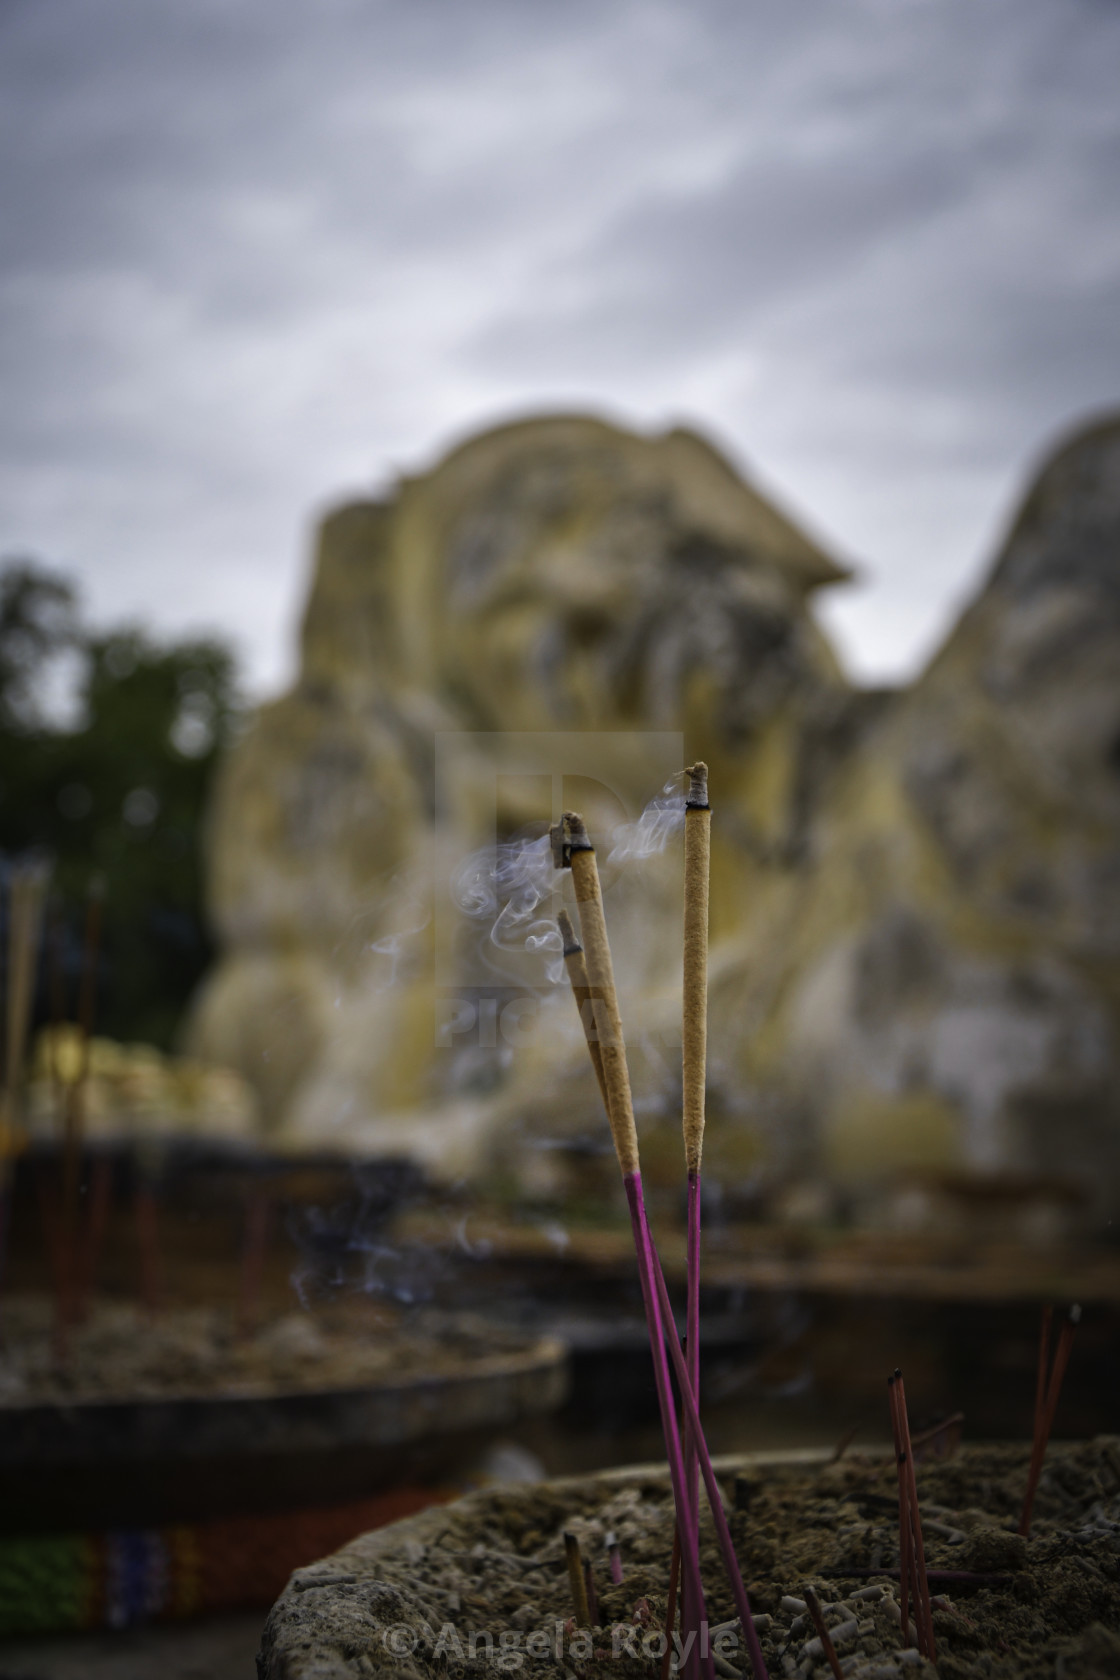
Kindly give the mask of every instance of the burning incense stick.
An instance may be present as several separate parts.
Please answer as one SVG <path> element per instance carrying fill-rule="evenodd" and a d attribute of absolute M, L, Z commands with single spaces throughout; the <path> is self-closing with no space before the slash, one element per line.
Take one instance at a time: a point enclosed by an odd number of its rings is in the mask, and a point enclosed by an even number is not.
<path fill-rule="evenodd" d="M 694 1504 L 688 1500 L 684 1464 L 667 1360 L 640 1171 L 638 1144 L 627 1063 L 596 859 L 581 815 L 565 812 L 571 873 L 579 913 L 589 991 L 603 1073 L 608 1120 L 629 1206 L 665 1441 L 681 1539 L 685 1578 L 685 1631 L 697 1631 L 706 1614 L 699 1569 L 699 1549 Z"/>
<path fill-rule="evenodd" d="M 701 1194 L 700 1177 L 705 1118 L 711 810 L 708 802 L 707 765 L 698 761 L 686 771 L 690 781 L 685 820 L 682 1046 L 682 1119 L 688 1186 L 687 1287 L 686 1330 L 688 1362 L 691 1384 L 698 1401 L 700 1352 L 699 1311 Z M 695 1446 L 689 1434 L 686 1438 L 686 1467 L 690 1497 L 698 1504 Z"/>
<path fill-rule="evenodd" d="M 1045 1307 L 1043 1314 L 1036 1399 L 1035 1428 L 1026 1494 L 1019 1526 L 1020 1536 L 1029 1537 L 1034 1500 L 1066 1370 L 1072 1349 L 1073 1338 L 1081 1316 L 1081 1307 L 1075 1304 L 1070 1309 L 1061 1328 L 1044 1402 L 1042 1396 L 1052 1310 Z"/>
<path fill-rule="evenodd" d="M 608 1118 L 616 1152 L 624 1179 L 639 1173 L 639 1153 L 625 1048 L 595 854 L 581 816 L 575 813 L 564 813 L 570 840 L 570 866 L 578 909 L 585 960 L 585 969 L 602 1071 Z"/>

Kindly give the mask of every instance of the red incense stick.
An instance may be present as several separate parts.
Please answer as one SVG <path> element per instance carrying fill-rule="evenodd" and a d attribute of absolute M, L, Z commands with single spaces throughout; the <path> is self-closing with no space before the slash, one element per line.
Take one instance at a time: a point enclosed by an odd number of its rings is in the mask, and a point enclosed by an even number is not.
<path fill-rule="evenodd" d="M 917 1488 L 904 1385 L 901 1370 L 895 1369 L 895 1386 L 900 1435 L 904 1454 L 909 1497 L 916 1607 L 920 1612 L 917 1619 L 923 1653 L 931 1663 L 936 1661 L 936 1652 Z"/>
<path fill-rule="evenodd" d="M 893 1375 L 887 1378 L 889 1407 L 895 1453 L 898 1484 L 900 1607 L 903 1646 L 909 1646 L 909 1595 L 912 1581 L 911 1528 L 909 1502 L 909 1490 L 898 1410 L 895 1380 Z"/>
<path fill-rule="evenodd" d="M 1029 1538 L 1034 1500 L 1066 1370 L 1072 1349 L 1073 1338 L 1081 1316 L 1081 1307 L 1075 1304 L 1069 1310 L 1060 1332 L 1045 1399 L 1041 1405 L 1045 1360 L 1048 1348 L 1051 1308 L 1044 1309 L 1036 1397 L 1035 1431 L 1026 1493 L 1018 1533 Z"/>

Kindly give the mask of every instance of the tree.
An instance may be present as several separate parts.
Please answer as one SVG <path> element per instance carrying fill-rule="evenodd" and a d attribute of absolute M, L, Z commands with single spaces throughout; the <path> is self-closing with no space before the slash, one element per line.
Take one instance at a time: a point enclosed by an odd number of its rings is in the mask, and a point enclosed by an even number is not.
<path fill-rule="evenodd" d="M 55 914 L 63 929 L 62 960 L 72 998 L 80 965 L 84 901 L 95 879 L 104 887 L 103 939 L 98 978 L 97 1027 L 113 1036 L 170 1046 L 185 1004 L 214 954 L 203 907 L 201 831 L 213 771 L 238 717 L 235 663 L 229 647 L 211 638 L 162 643 L 136 627 L 95 634 L 80 621 L 75 591 L 67 579 L 25 561 L 0 568 L 0 848 L 6 855 L 42 851 L 52 859 Z M 52 715 L 50 689 L 69 660 L 71 721 Z"/>

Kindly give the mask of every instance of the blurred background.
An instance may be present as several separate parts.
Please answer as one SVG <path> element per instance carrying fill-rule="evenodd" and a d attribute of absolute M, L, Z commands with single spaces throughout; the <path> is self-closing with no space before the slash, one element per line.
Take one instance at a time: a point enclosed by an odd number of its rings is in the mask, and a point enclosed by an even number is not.
<path fill-rule="evenodd" d="M 916 1422 L 995 1439 L 1029 1432 L 1040 1305 L 1083 1305 L 1058 1433 L 1116 1429 L 1120 1159 L 1120 12 L 1109 2 L 562 5 L 331 0 L 317 7 L 11 0 L 1 9 L 0 816 L 3 1077 L 0 1143 L 0 1675 L 249 1673 L 261 1615 L 292 1569 L 371 1526 L 487 1477 L 531 1477 L 658 1456 L 656 1413 L 619 1177 L 559 956 L 548 823 L 582 808 L 600 853 L 651 1205 L 674 1288 L 684 1279 L 679 1013 L 682 765 L 711 763 L 713 832 L 703 1391 L 713 1449 L 882 1439 L 884 1374 L 905 1364 Z"/>

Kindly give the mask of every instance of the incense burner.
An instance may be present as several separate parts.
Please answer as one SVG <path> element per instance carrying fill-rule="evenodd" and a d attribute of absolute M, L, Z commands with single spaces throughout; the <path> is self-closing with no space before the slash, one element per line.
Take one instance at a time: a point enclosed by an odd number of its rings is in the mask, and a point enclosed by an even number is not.
<path fill-rule="evenodd" d="M 258 1664 L 261 1680 L 339 1680 L 374 1674 L 413 1676 L 484 1673 L 483 1661 L 531 1674 L 657 1675 L 660 1670 L 673 1529 L 673 1501 L 664 1467 L 640 1466 L 531 1486 L 497 1486 L 361 1537 L 326 1559 L 294 1574 L 266 1622 Z M 1024 1446 L 976 1446 L 918 1468 L 941 1680 L 1005 1674 L 1023 1680 L 1066 1674 L 1085 1678 L 1115 1674 L 1120 1647 L 1120 1441 L 1103 1439 L 1052 1448 L 1029 1543 L 1014 1532 L 1030 1452 Z M 894 1462 L 888 1455 L 809 1452 L 717 1459 L 716 1466 L 770 1672 L 808 1677 L 829 1672 L 804 1592 L 814 1588 L 847 1680 L 888 1680 L 934 1672 L 907 1643 L 900 1621 Z M 744 1673 L 744 1651 L 729 1592 L 722 1583 L 711 1522 L 701 1523 L 701 1555 L 710 1608 L 708 1638 L 721 1677 Z M 598 1621 L 582 1628 L 575 1615 L 564 1535 L 576 1535 L 593 1575 Z M 608 1543 L 617 1543 L 623 1580 L 613 1581 Z"/>

